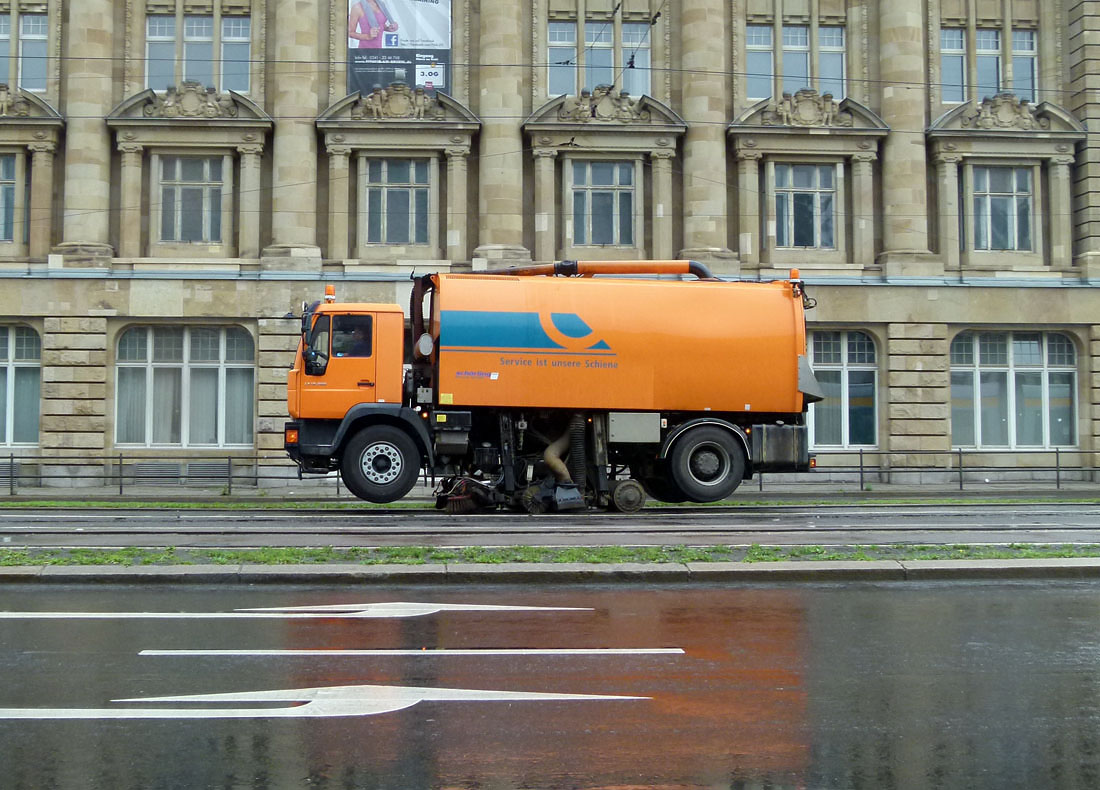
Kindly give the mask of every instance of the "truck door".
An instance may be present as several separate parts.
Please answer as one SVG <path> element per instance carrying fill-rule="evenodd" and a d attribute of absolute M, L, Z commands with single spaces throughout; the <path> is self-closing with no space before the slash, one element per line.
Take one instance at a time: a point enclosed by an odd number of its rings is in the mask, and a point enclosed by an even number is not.
<path fill-rule="evenodd" d="M 309 347 L 315 354 L 315 361 L 304 366 L 301 413 L 317 419 L 340 419 L 356 404 L 377 401 L 375 316 L 371 314 L 322 314 L 317 318 L 310 336 Z"/>

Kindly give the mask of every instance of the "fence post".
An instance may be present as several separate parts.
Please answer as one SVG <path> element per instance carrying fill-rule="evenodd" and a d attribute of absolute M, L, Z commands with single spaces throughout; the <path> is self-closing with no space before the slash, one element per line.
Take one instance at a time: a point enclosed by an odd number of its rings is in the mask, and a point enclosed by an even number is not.
<path fill-rule="evenodd" d="M 119 494 L 121 497 L 123 494 L 124 477 L 123 472 L 123 454 L 119 452 L 118 463 L 118 472 Z"/>
<path fill-rule="evenodd" d="M 9 479 L 10 495 L 14 497 L 15 491 L 15 474 L 16 474 L 14 462 L 14 452 L 10 456 L 10 475 Z"/>
<path fill-rule="evenodd" d="M 865 491 L 864 482 L 864 452 L 863 448 L 859 448 L 859 489 L 861 492 Z"/>
<path fill-rule="evenodd" d="M 1056 467 L 1056 490 L 1060 490 L 1060 448 L 1056 447 L 1055 449 Z"/>
<path fill-rule="evenodd" d="M 961 446 L 958 450 L 959 490 L 962 491 L 964 487 L 963 474 L 963 452 Z"/>
<path fill-rule="evenodd" d="M 232 456 L 227 457 L 227 493 L 232 496 L 232 485 L 233 481 L 232 468 Z"/>

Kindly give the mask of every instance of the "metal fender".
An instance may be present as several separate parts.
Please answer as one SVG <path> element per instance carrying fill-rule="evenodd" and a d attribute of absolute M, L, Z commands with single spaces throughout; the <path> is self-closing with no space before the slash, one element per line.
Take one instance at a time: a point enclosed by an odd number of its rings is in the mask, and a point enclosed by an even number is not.
<path fill-rule="evenodd" d="M 341 422 L 333 438 L 332 447 L 336 448 L 342 445 L 357 422 L 365 419 L 372 423 L 384 422 L 405 427 L 418 443 L 426 458 L 429 466 L 434 464 L 433 446 L 425 421 L 417 410 L 392 403 L 361 403 L 351 408 Z"/>
<path fill-rule="evenodd" d="M 692 419 L 677 426 L 668 433 L 663 442 L 659 454 L 660 458 L 665 459 L 676 440 L 686 432 L 698 426 L 716 426 L 726 430 L 735 436 L 739 441 L 745 454 L 746 462 L 745 467 L 746 475 L 750 473 L 752 457 L 750 441 L 745 431 L 740 427 L 724 419 L 713 417 L 701 417 Z"/>

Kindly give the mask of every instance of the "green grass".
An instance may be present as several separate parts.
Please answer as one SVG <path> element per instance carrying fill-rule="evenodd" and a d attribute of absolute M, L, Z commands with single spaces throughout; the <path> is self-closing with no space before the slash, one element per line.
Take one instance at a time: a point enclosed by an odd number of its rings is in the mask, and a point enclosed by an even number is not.
<path fill-rule="evenodd" d="M 94 566 L 237 565 L 320 565 L 337 564 L 418 566 L 463 563 L 491 565 L 504 563 L 657 564 L 700 562 L 731 562 L 760 563 L 784 561 L 809 562 L 832 560 L 862 561 L 891 560 L 1035 559 L 1100 557 L 1100 545 L 1051 545 L 1009 544 L 1001 546 L 956 544 L 938 545 L 770 546 L 753 546 L 560 547 L 472 547 L 448 549 L 425 547 L 336 548 L 332 547 L 301 548 L 279 547 L 232 550 L 183 550 L 175 548 L 69 549 L 43 548 L 0 549 L 0 566 Z"/>

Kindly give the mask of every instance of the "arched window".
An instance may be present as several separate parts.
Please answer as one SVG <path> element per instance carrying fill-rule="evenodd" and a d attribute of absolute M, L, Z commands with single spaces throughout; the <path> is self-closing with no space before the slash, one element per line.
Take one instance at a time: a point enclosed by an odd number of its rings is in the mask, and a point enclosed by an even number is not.
<path fill-rule="evenodd" d="M 241 327 L 144 327 L 128 328 L 119 338 L 117 347 L 116 442 L 121 445 L 198 447 L 252 446 L 254 433 L 255 369 L 255 347 L 251 335 Z"/>
<path fill-rule="evenodd" d="M 41 340 L 32 328 L 21 326 L 0 326 L 0 446 L 31 445 L 38 443 L 40 403 Z"/>
<path fill-rule="evenodd" d="M 1061 333 L 1025 332 L 968 332 L 957 335 L 951 345 L 952 444 L 957 447 L 1047 447 L 1076 445 L 1076 352 L 1071 338 Z"/>
<path fill-rule="evenodd" d="M 810 406 L 809 421 L 812 447 L 830 447 L 875 446 L 877 442 L 877 370 L 875 346 L 871 336 L 859 331 L 813 331 L 810 336 L 811 366 L 826 395 L 825 399 Z"/>

